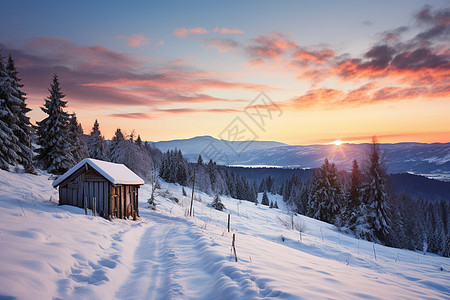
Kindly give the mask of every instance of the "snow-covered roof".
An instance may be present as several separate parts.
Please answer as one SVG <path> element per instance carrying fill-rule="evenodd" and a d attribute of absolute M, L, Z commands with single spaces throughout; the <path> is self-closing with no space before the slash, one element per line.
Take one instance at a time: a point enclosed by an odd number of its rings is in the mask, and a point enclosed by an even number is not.
<path fill-rule="evenodd" d="M 90 158 L 86 158 L 81 161 L 69 170 L 54 181 L 52 185 L 55 187 L 58 185 L 86 164 L 87 164 L 103 176 L 114 185 L 121 184 L 141 185 L 145 183 L 143 180 L 123 164 L 118 164 Z"/>

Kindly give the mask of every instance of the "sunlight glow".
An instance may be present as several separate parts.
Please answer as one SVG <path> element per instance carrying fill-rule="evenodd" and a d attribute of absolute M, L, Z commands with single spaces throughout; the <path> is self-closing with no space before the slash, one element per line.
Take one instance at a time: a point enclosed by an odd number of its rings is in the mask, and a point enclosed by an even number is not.
<path fill-rule="evenodd" d="M 343 144 L 343 141 L 338 139 L 338 140 L 333 141 L 332 144 L 339 146 Z"/>

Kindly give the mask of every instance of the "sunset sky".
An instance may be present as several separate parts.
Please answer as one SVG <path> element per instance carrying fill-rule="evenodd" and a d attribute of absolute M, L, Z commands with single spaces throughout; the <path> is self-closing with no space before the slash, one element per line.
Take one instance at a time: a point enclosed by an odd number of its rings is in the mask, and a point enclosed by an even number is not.
<path fill-rule="evenodd" d="M 3 56 L 13 55 L 28 98 L 27 103 L 33 110 L 30 115 L 33 122 L 45 118 L 39 107 L 43 104 L 53 74 L 58 74 L 69 112 L 75 112 L 86 133 L 90 133 L 95 119 L 99 120 L 101 132 L 109 140 L 118 126 L 128 134 L 134 129 L 145 140 L 157 141 L 206 135 L 217 137 L 237 118 L 261 140 L 272 140 L 293 144 L 328 143 L 338 139 L 348 142 L 367 142 L 375 134 L 381 142 L 450 142 L 450 1 L 362 1 L 351 1 L 199 1 L 2 1 L 0 24 L 0 51 Z M 267 117 L 262 128 L 245 111 L 261 103 L 252 102 L 263 91 L 276 105 L 277 110 Z"/>

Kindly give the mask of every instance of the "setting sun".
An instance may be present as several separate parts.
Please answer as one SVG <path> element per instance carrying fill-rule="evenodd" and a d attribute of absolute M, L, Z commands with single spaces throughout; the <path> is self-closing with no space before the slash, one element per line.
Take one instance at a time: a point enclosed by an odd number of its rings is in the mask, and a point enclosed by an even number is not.
<path fill-rule="evenodd" d="M 343 141 L 339 139 L 334 141 L 333 140 L 332 144 L 339 146 L 343 144 Z"/>

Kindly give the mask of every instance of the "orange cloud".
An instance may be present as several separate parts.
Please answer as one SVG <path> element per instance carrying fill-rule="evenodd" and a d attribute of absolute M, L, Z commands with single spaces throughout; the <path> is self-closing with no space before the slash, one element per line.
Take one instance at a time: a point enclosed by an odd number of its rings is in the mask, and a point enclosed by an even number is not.
<path fill-rule="evenodd" d="M 329 58 L 334 56 L 335 52 L 329 49 L 327 49 L 316 51 L 304 49 L 300 49 L 294 53 L 294 59 L 299 60 L 309 60 L 314 61 L 318 63 L 323 63 Z"/>
<path fill-rule="evenodd" d="M 223 28 L 220 30 L 220 34 L 242 34 L 245 32 L 235 27 L 232 28 Z"/>
<path fill-rule="evenodd" d="M 127 42 L 128 46 L 133 47 L 137 47 L 149 44 L 149 39 L 146 37 L 142 35 L 138 34 L 132 34 L 131 36 L 127 36 L 121 35 L 117 37 L 120 39 L 125 39 Z"/>
<path fill-rule="evenodd" d="M 446 99 L 450 92 L 450 86 L 447 85 L 435 86 L 431 88 L 427 87 L 393 86 L 385 86 L 380 82 L 370 82 L 354 90 L 345 91 L 327 88 L 313 89 L 302 95 L 291 100 L 292 107 L 296 109 L 301 108 L 306 108 L 317 107 L 329 109 L 352 107 L 356 107 L 369 104 L 386 101 L 402 101 L 419 98 L 424 99 Z"/>
<path fill-rule="evenodd" d="M 250 62 L 258 64 L 266 61 L 267 60 L 279 58 L 286 54 L 288 52 L 296 49 L 298 46 L 296 42 L 289 39 L 284 35 L 280 33 L 275 32 L 267 35 L 262 35 L 257 38 L 252 40 L 252 44 L 246 47 L 247 54 L 250 58 Z"/>
<path fill-rule="evenodd" d="M 183 27 L 181 28 L 175 29 L 173 34 L 176 36 L 180 37 L 184 37 L 194 35 L 198 35 L 205 34 L 209 33 L 209 31 L 202 27 L 197 27 L 186 29 L 188 28 Z"/>
<path fill-rule="evenodd" d="M 45 96 L 45 91 L 42 87 L 48 86 L 48 78 L 41 74 L 52 74 L 56 73 L 60 76 L 63 90 L 70 98 L 70 104 L 74 107 L 81 106 L 87 103 L 92 106 L 105 104 L 123 106 L 136 106 L 153 107 L 175 103 L 225 102 L 240 103 L 248 101 L 243 99 L 229 99 L 209 94 L 211 89 L 218 90 L 243 89 L 255 91 L 270 90 L 268 86 L 228 80 L 222 75 L 192 68 L 187 62 L 182 60 L 172 61 L 157 67 L 144 67 L 149 63 L 139 58 L 135 58 L 127 54 L 113 51 L 103 46 L 79 47 L 68 40 L 53 38 L 39 38 L 31 40 L 23 49 L 12 49 L 0 44 L 0 47 L 13 55 L 27 89 L 29 99 L 40 103 Z"/>

